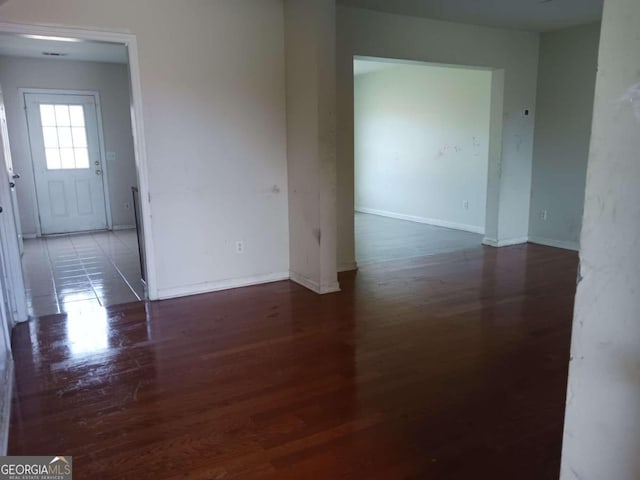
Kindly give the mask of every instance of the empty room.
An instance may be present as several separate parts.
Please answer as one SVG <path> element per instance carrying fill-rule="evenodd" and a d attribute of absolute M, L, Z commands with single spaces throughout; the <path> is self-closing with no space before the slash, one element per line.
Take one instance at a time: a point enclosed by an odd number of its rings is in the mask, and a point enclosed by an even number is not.
<path fill-rule="evenodd" d="M 485 227 L 491 105 L 491 70 L 368 59 L 354 59 L 354 129 L 356 262 L 360 265 L 373 262 L 424 256 L 476 247 L 482 243 Z"/>
<path fill-rule="evenodd" d="M 640 296 L 640 167 L 640 58 L 638 0 L 185 0 L 0 0 L 0 479 L 343 479 L 638 480 L 640 469 Z"/>

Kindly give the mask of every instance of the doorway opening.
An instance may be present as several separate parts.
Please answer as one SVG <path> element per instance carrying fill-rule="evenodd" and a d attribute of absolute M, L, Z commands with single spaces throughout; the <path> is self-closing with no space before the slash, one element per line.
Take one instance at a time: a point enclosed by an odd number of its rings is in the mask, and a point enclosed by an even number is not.
<path fill-rule="evenodd" d="M 118 41 L 119 34 L 104 34 L 105 39 L 75 38 L 73 30 L 54 35 L 41 35 L 40 27 L 18 26 L 0 26 L 0 83 L 10 149 L 4 155 L 5 166 L 11 180 L 10 185 L 18 257 L 15 278 L 11 279 L 17 304 L 24 300 L 26 315 L 13 315 L 14 321 L 60 313 L 83 313 L 114 305 L 139 301 L 148 298 L 145 237 L 143 233 L 147 212 L 143 212 L 140 191 L 147 191 L 141 164 L 140 126 L 132 91 L 136 88 L 130 62 L 131 44 Z"/>
<path fill-rule="evenodd" d="M 358 265 L 439 254 L 475 248 L 483 242 L 486 221 L 491 129 L 492 73 L 489 69 L 356 57 L 354 61 L 354 129 L 356 261 Z"/>

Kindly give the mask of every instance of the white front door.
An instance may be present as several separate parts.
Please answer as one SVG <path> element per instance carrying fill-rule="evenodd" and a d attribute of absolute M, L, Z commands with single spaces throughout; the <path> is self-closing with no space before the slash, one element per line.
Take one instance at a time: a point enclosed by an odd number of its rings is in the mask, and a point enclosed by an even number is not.
<path fill-rule="evenodd" d="M 39 94 L 25 93 L 25 100 L 41 230 L 42 235 L 107 229 L 106 209 L 96 103 L 94 95 L 56 94 Z"/>

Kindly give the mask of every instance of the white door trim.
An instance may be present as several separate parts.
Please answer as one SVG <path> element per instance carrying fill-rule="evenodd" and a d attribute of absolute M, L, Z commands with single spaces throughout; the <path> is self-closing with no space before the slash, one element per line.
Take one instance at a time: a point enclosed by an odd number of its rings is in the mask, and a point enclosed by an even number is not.
<path fill-rule="evenodd" d="M 11 329 L 15 323 L 28 320 L 28 315 L 26 291 L 22 269 L 21 250 L 19 240 L 18 224 L 14 208 L 15 198 L 11 191 L 9 175 L 15 173 L 12 167 L 9 137 L 6 121 L 6 116 L 4 108 L 4 97 L 0 91 L 0 114 L 1 120 L 0 131 L 0 201 L 5 212 L 0 220 L 0 263 L 3 267 L 0 277 L 4 277 L 4 289 L 9 298 L 6 298 L 8 309 L 5 313 L 8 317 Z M 0 310 L 4 310 L 4 305 L 0 305 Z"/>
<path fill-rule="evenodd" d="M 29 130 L 26 112 L 26 94 L 59 95 L 70 95 L 93 96 L 95 104 L 97 120 L 98 138 L 101 167 L 103 173 L 102 178 L 105 200 L 105 207 L 107 227 L 111 231 L 113 227 L 109 189 L 109 177 L 108 166 L 106 160 L 106 149 L 104 137 L 102 116 L 99 91 L 82 90 L 47 89 L 39 88 L 18 88 L 27 124 L 27 131 Z M 36 200 L 34 203 L 34 212 L 37 218 L 36 227 L 36 232 L 38 237 L 42 236 L 42 231 L 39 208 L 39 204 Z M 35 167 L 33 161 L 33 152 L 31 152 L 31 165 L 33 173 L 33 180 L 32 184 L 34 195 L 34 200 L 37 198 L 36 177 Z"/>
<path fill-rule="evenodd" d="M 142 222 L 144 234 L 146 259 L 147 289 L 150 301 L 158 299 L 155 253 L 152 230 L 152 219 L 150 202 L 151 198 L 149 187 L 147 151 L 144 129 L 143 104 L 137 41 L 135 34 L 73 28 L 35 25 L 0 22 L 0 32 L 21 35 L 40 35 L 76 38 L 83 40 L 108 42 L 126 45 L 129 56 L 129 68 L 131 84 L 132 118 L 135 158 L 141 202 L 140 202 Z"/>

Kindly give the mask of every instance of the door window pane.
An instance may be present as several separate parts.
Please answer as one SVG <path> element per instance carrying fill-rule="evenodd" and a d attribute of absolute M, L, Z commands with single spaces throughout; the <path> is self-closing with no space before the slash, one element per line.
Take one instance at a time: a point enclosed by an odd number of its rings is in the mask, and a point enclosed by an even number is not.
<path fill-rule="evenodd" d="M 74 148 L 86 148 L 87 146 L 86 132 L 84 127 L 73 127 L 72 129 L 73 143 Z"/>
<path fill-rule="evenodd" d="M 47 169 L 52 170 L 60 169 L 61 167 L 60 152 L 58 148 L 48 148 L 45 149 Z"/>
<path fill-rule="evenodd" d="M 56 127 L 43 127 L 44 144 L 45 148 L 59 148 L 57 129 Z"/>
<path fill-rule="evenodd" d="M 55 105 L 56 119 L 56 124 L 58 127 L 63 126 L 71 126 L 70 122 L 69 107 L 68 105 Z"/>
<path fill-rule="evenodd" d="M 82 105 L 69 105 L 70 117 L 71 125 L 75 127 L 85 127 L 84 116 L 84 111 Z"/>
<path fill-rule="evenodd" d="M 61 148 L 60 151 L 61 165 L 63 169 L 72 169 L 76 168 L 75 161 L 75 157 L 73 148 Z"/>
<path fill-rule="evenodd" d="M 41 119 L 42 126 L 56 126 L 55 110 L 53 105 L 40 105 L 40 109 Z"/>
<path fill-rule="evenodd" d="M 59 144 L 60 148 L 73 148 L 73 143 L 72 136 L 70 127 L 58 127 L 58 134 Z"/>
<path fill-rule="evenodd" d="M 89 161 L 88 152 L 87 148 L 74 148 L 75 156 L 75 168 L 80 169 L 88 169 L 90 165 Z"/>
<path fill-rule="evenodd" d="M 64 169 L 90 169 L 87 135 L 85 126 L 84 109 L 82 105 L 52 105 L 40 104 L 40 111 L 47 169 L 53 170 Z"/>

